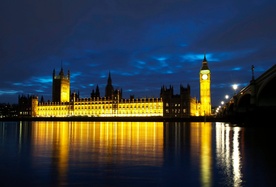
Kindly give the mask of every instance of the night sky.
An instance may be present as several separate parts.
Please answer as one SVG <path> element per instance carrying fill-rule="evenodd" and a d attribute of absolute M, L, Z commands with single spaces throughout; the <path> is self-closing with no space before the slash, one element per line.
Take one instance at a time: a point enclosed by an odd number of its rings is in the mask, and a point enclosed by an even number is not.
<path fill-rule="evenodd" d="M 92 90 L 99 86 L 101 96 L 104 96 L 108 75 L 110 71 L 114 88 L 123 89 L 123 98 L 127 99 L 133 94 L 135 98 L 148 97 L 160 97 L 160 87 L 173 85 L 175 94 L 179 94 L 179 88 L 181 84 L 185 87 L 189 84 L 191 88 L 191 96 L 199 99 L 199 73 L 205 53 L 211 72 L 211 83 L 212 105 L 217 107 L 227 94 L 231 96 L 235 93 L 231 86 L 235 83 L 239 84 L 239 89 L 249 84 L 252 76 L 251 65 L 255 66 L 254 73 L 255 79 L 275 64 L 276 52 L 276 0 L 254 0 L 250 1 L 240 0 L 213 0 L 209 1 L 203 0 L 49 0 L 45 1 L 29 0 L 1 0 L 0 9 L 0 103 L 18 103 L 18 96 L 24 94 L 43 96 L 46 101 L 51 100 L 52 86 L 52 73 L 54 68 L 59 73 L 61 66 L 66 73 L 69 69 L 71 73 L 71 91 L 79 92 L 82 98 L 89 97 Z"/>

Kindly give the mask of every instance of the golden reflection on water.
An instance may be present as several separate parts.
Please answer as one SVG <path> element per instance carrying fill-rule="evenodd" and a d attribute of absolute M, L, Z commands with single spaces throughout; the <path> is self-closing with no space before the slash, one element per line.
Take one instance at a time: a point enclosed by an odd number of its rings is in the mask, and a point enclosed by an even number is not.
<path fill-rule="evenodd" d="M 189 163 L 187 167 L 191 167 L 192 172 L 199 172 L 198 179 L 200 182 L 201 186 L 210 186 L 217 185 L 217 180 L 221 186 L 242 186 L 244 181 L 242 171 L 244 154 L 244 128 L 231 126 L 224 123 L 194 122 L 187 123 L 175 122 L 82 122 L 60 122 L 42 122 L 19 123 L 18 128 L 4 123 L 0 124 L 0 137 L 2 142 L 9 142 L 9 135 L 13 141 L 15 136 L 11 136 L 12 132 L 19 138 L 18 151 L 25 147 L 23 139 L 27 138 L 31 140 L 32 167 L 37 169 L 41 172 L 45 172 L 53 178 L 60 185 L 66 185 L 68 180 L 68 176 L 78 169 L 83 170 L 95 167 L 100 171 L 103 167 L 105 168 L 136 166 L 159 166 L 163 172 L 169 172 L 174 171 L 174 164 L 165 165 L 168 163 L 175 163 L 180 164 L 180 168 L 177 172 L 185 172 L 186 165 L 182 168 L 182 159 L 188 155 Z M 217 175 L 224 176 L 223 179 L 217 178 Z"/>
<path fill-rule="evenodd" d="M 57 167 L 56 169 L 60 177 L 65 176 L 68 169 L 68 163 L 77 164 L 92 163 L 103 164 L 122 163 L 152 165 L 158 166 L 163 164 L 163 122 L 33 122 L 32 126 L 33 154 L 38 159 L 42 159 L 51 156 L 52 160 L 36 162 L 34 164 L 38 163 L 51 162 L 52 167 Z M 89 167 L 89 165 L 85 166 L 82 167 Z"/>
<path fill-rule="evenodd" d="M 192 151 L 191 152 L 194 164 L 196 164 L 198 158 L 199 162 L 200 176 L 201 186 L 211 186 L 212 182 L 212 166 L 211 168 L 212 162 L 211 163 L 212 157 L 212 123 L 210 122 L 204 122 L 206 123 L 200 122 L 191 122 L 191 147 Z"/>
<path fill-rule="evenodd" d="M 201 172 L 201 178 L 202 186 L 211 186 L 212 182 L 211 183 L 212 175 L 212 170 L 211 165 L 212 165 L 211 161 L 212 155 L 211 143 L 212 139 L 212 123 L 208 122 L 207 122 L 203 124 L 202 123 L 201 130 L 201 168 L 200 166 Z"/>
<path fill-rule="evenodd" d="M 69 147 L 70 139 L 69 141 L 70 130 L 67 122 L 33 122 L 32 126 L 32 130 L 33 136 L 32 135 L 33 145 L 33 153 L 36 158 L 41 160 L 40 161 L 34 160 L 34 166 L 38 163 L 42 164 L 46 164 L 50 163 L 52 168 L 56 172 L 58 177 L 56 177 L 60 184 L 60 185 L 64 185 L 64 182 L 67 175 L 68 166 L 69 152 Z M 43 160 L 43 158 L 51 158 L 51 160 Z"/>

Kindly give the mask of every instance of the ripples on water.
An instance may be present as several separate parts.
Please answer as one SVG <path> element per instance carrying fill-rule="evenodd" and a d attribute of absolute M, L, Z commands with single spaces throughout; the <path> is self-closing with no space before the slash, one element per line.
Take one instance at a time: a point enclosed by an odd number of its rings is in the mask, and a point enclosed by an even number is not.
<path fill-rule="evenodd" d="M 0 177 L 2 186 L 124 186 L 258 186 L 273 186 L 275 181 L 275 150 L 270 129 L 232 126 L 224 123 L 181 122 L 63 122 L 0 122 Z"/>

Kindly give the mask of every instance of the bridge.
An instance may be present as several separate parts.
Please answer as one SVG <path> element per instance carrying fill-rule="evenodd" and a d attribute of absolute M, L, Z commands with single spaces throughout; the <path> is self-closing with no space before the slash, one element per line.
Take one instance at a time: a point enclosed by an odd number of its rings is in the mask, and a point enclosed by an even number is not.
<path fill-rule="evenodd" d="M 269 69 L 256 79 L 254 77 L 254 66 L 252 66 L 252 78 L 250 82 L 247 86 L 243 88 L 237 93 L 226 103 L 222 106 L 216 116 L 218 118 L 225 119 L 229 121 L 236 122 L 258 122 L 256 123 L 263 122 L 268 122 L 276 120 L 276 64 Z"/>

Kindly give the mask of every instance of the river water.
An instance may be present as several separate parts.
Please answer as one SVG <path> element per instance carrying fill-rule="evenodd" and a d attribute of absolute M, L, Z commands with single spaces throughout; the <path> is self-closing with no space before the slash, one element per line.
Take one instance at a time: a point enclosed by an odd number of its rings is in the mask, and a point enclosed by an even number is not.
<path fill-rule="evenodd" d="M 40 122 L 0 122 L 0 186 L 83 186 L 165 186 L 202 186 L 207 187 L 220 186 L 262 186 L 267 187 L 276 185 L 276 172 L 275 135 L 272 129 L 263 124 L 258 127 L 242 127 L 220 122 L 64 122 L 50 121 Z"/>

